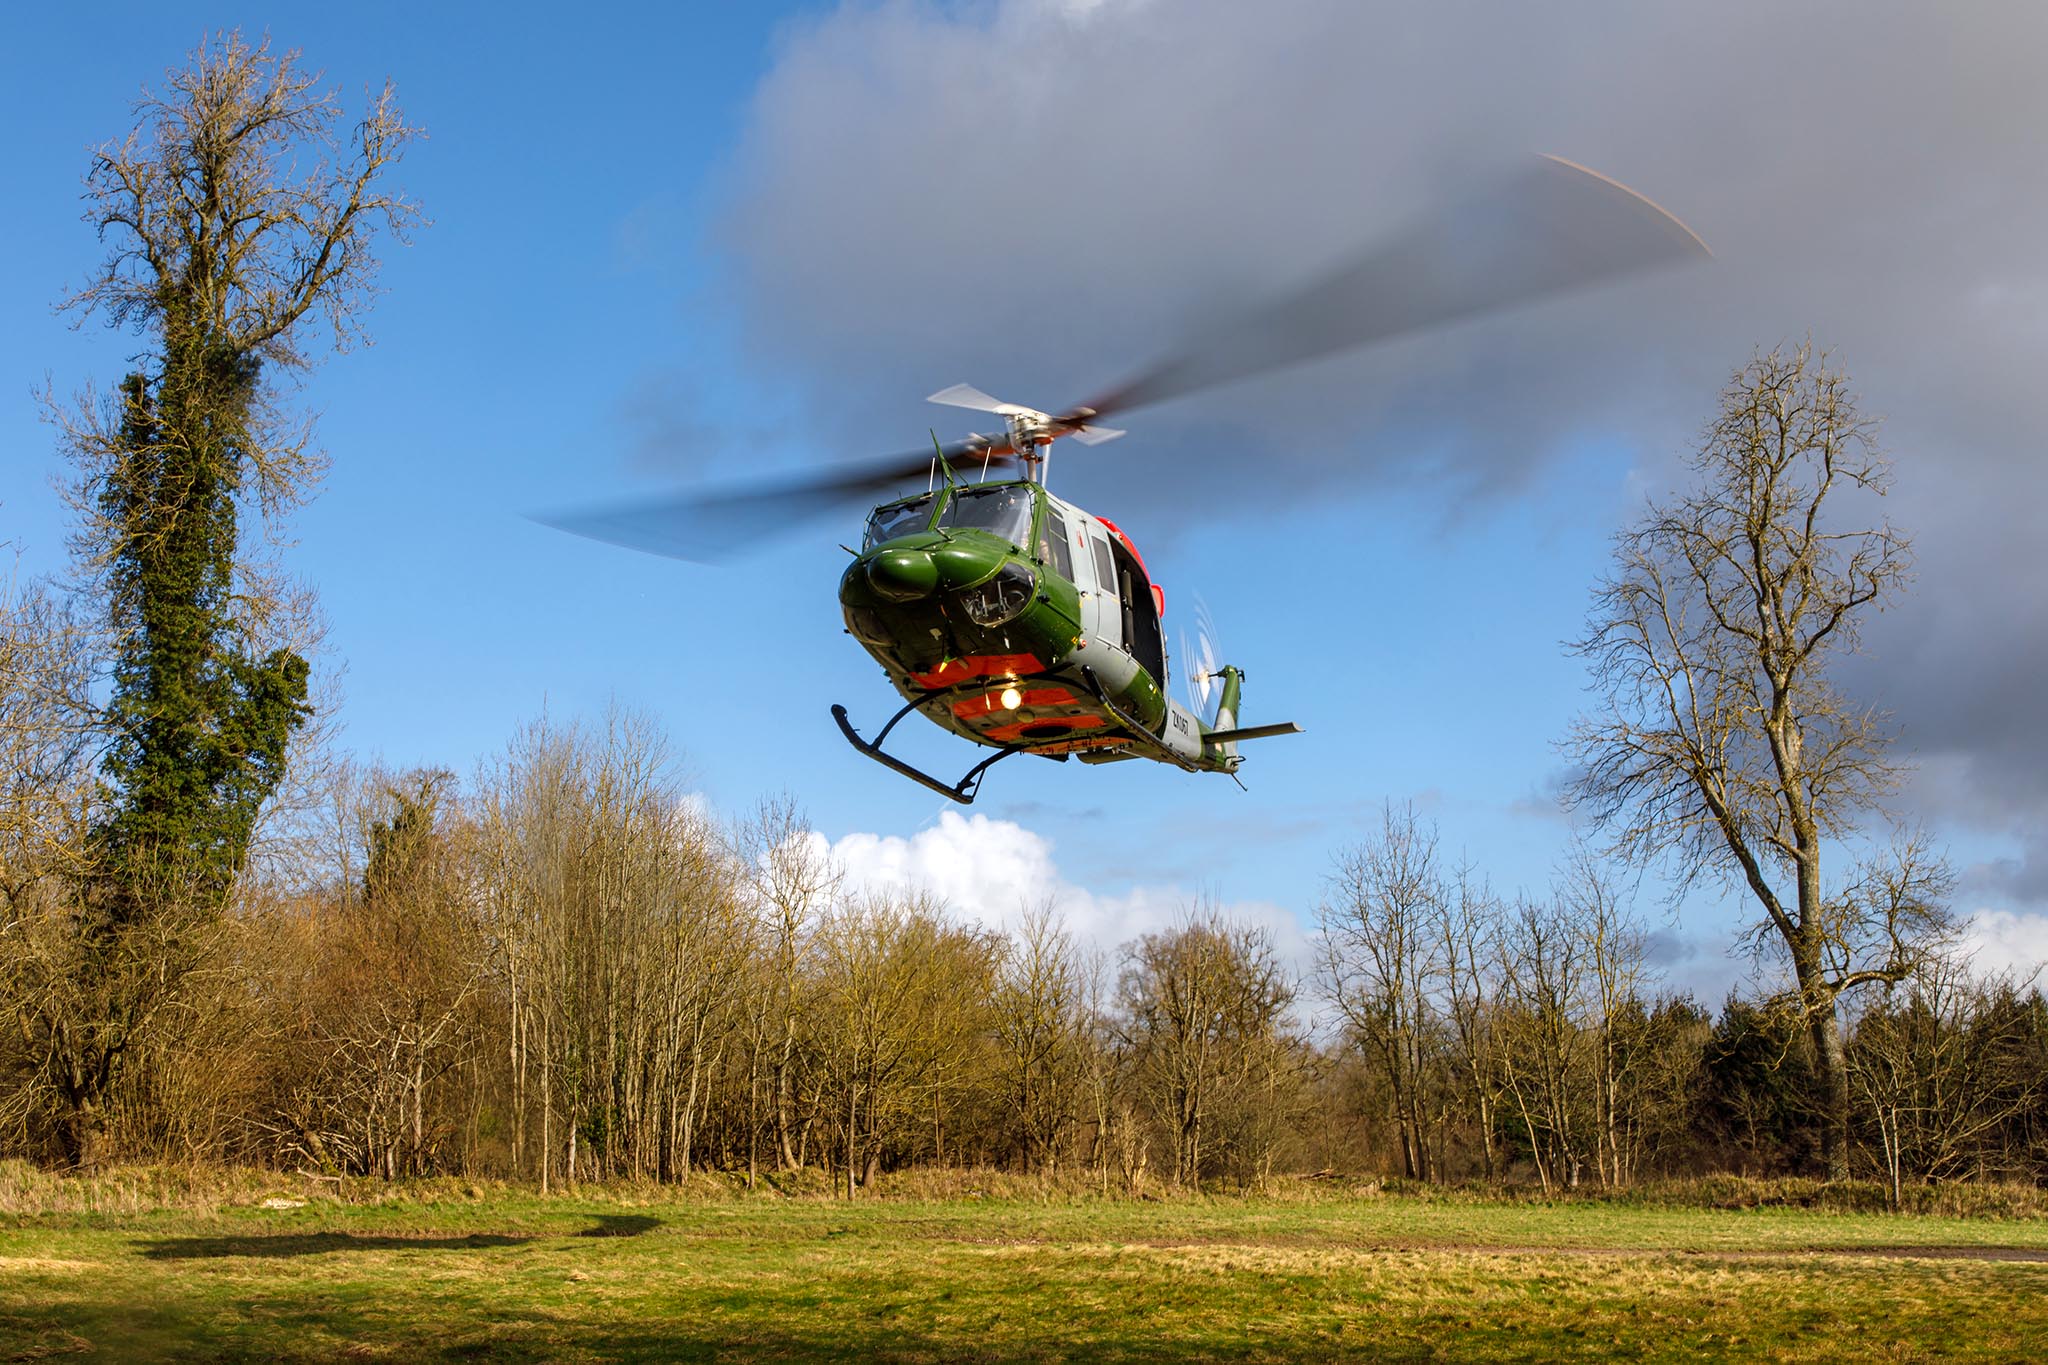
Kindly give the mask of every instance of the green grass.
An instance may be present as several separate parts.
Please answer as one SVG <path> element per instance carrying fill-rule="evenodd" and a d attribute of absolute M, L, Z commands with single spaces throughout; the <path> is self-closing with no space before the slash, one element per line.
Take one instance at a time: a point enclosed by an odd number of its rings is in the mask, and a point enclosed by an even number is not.
<path fill-rule="evenodd" d="M 832 1200 L 632 1190 L 555 1197 L 445 1185 L 321 1198 L 284 1211 L 253 1207 L 268 1190 L 255 1180 L 225 1197 L 69 1201 L 0 1215 L 0 1360 L 58 1358 L 235 1360 L 960 1359 L 1128 1360 L 1696 1358 L 2026 1360 L 2048 1357 L 2048 1221 L 1834 1213 L 1792 1208 L 1720 1210 L 1609 1202 L 1537 1203 L 1442 1197 L 1318 1193 L 1279 1198 L 1129 1202 L 1011 1198 Z"/>

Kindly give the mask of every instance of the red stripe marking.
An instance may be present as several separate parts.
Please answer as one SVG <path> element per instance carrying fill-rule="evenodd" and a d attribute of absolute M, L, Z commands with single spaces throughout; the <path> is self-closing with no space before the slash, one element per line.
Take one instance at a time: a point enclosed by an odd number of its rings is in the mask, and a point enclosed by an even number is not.
<path fill-rule="evenodd" d="M 927 688 L 939 688 L 981 677 L 1016 677 L 1042 671 L 1044 666 L 1036 657 L 1028 654 L 972 656 L 947 661 L 934 670 L 912 675 L 915 681 Z"/>
<path fill-rule="evenodd" d="M 1039 725 L 1061 724 L 1068 726 L 1070 730 L 1085 730 L 1102 728 L 1106 722 L 1101 716 L 1089 714 L 1067 716 L 1040 717 L 986 729 L 981 732 L 985 738 L 1005 743 L 1027 739 L 1023 732 L 1028 728 Z"/>

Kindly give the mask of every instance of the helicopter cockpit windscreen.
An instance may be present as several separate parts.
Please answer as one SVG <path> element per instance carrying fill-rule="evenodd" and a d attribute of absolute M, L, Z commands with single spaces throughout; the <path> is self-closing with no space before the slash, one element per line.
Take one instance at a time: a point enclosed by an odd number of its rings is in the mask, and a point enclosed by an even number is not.
<path fill-rule="evenodd" d="M 938 522 L 940 528 L 969 528 L 987 531 L 1019 547 L 1029 544 L 1034 502 L 1033 487 L 1026 485 L 1007 485 L 998 487 L 965 489 L 954 492 Z"/>
<path fill-rule="evenodd" d="M 863 547 L 867 549 L 892 539 L 926 529 L 935 495 L 928 495 L 878 508 L 870 515 Z"/>

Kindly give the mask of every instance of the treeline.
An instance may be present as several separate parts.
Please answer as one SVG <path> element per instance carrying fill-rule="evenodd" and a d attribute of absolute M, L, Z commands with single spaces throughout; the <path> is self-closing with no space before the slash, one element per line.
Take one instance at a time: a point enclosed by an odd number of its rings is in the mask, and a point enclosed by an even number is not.
<path fill-rule="evenodd" d="M 58 1165 L 122 1158 L 232 1162 L 392 1178 L 449 1171 L 557 1181 L 810 1170 L 850 1196 L 882 1171 L 931 1164 L 1057 1172 L 1115 1191 L 1257 1183 L 1279 1171 L 1377 1170 L 1421 1180 L 1518 1181 L 1559 1189 L 1720 1170 L 1770 1175 L 1818 1169 L 1805 1027 L 1790 1008 L 1731 999 L 1716 1013 L 1658 990 L 1644 933 L 1600 861 L 1581 855 L 1547 898 L 1497 898 L 1471 869 L 1445 867 L 1429 827 L 1399 811 L 1336 860 L 1309 964 L 1288 964 L 1263 930 L 1194 906 L 1176 927 L 1102 953 L 1067 934 L 1055 906 L 1024 907 L 1007 932 L 964 921 L 921 893 L 850 888 L 788 800 L 726 822 L 675 785 L 661 736 L 643 722 L 615 716 L 599 728 L 536 724 L 465 787 L 445 772 L 343 771 L 324 785 L 294 844 L 268 843 L 224 906 L 161 907 L 113 953 L 82 926 L 90 869 L 17 843 L 7 883 L 0 1150 Z M 1849 1035 L 1861 1170 L 1899 1193 L 1911 1181 L 2048 1176 L 2048 1004 L 2011 981 L 1984 981 L 1936 953 L 1910 982 L 1868 998 Z"/>
<path fill-rule="evenodd" d="M 1824 1109 L 1797 995 L 1753 1001 L 1730 997 L 1716 1015 L 1688 996 L 1660 992 L 1646 934 L 1615 868 L 1579 847 L 1546 898 L 1497 897 L 1470 866 L 1446 866 L 1433 830 L 1408 812 L 1386 811 L 1380 830 L 1341 856 L 1319 919 L 1317 979 L 1336 1019 L 1331 1054 L 1362 1077 L 1352 1113 L 1383 1116 L 1382 1161 L 1413 1179 L 1530 1179 L 1546 1189 L 1628 1185 L 1647 1176 L 1821 1174 Z M 2048 1004 L 2028 980 L 1980 975 L 1957 945 L 1921 942 L 1912 971 L 1896 986 L 1867 988 L 1851 1018 L 1847 1050 L 1859 1174 L 1884 1181 L 1896 1205 L 1907 1183 L 1974 1178 L 2048 1179 Z"/>

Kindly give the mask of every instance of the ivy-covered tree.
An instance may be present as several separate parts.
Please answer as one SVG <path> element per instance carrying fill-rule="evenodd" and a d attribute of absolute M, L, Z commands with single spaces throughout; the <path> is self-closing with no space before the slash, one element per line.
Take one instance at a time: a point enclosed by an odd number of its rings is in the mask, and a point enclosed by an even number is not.
<path fill-rule="evenodd" d="M 118 799 L 103 830 L 106 875 L 99 909 L 117 919 L 131 918 L 159 899 L 215 901 L 226 891 L 245 854 L 257 812 L 281 777 L 287 741 L 306 716 L 308 662 L 294 648 L 257 646 L 237 612 L 233 436 L 215 436 L 215 449 L 196 452 L 158 417 L 163 406 L 194 406 L 193 396 L 176 391 L 195 380 L 215 389 L 213 419 L 192 415 L 210 436 L 240 416 L 255 364 L 229 365 L 229 376 L 192 375 L 171 364 L 153 387 L 142 373 L 128 376 L 121 388 L 120 456 L 99 478 L 97 510 L 112 541 L 106 571 L 111 611 L 120 644 L 113 666 L 111 742 L 103 770 Z"/>
<path fill-rule="evenodd" d="M 324 348 L 359 341 L 377 264 L 373 248 L 381 231 L 403 238 L 418 210 L 384 181 L 415 131 L 404 122 L 387 84 L 345 136 L 339 99 L 291 53 L 229 33 L 211 38 L 137 103 L 135 130 L 95 151 L 85 184 L 86 215 L 109 250 L 98 271 L 66 307 L 136 333 L 143 347 L 111 403 L 88 395 L 58 419 L 79 472 L 77 553 L 104 601 L 112 648 L 105 777 L 108 813 L 98 833 L 98 869 L 86 892 L 69 1005 L 55 1005 L 50 1034 L 70 1115 L 64 1147 L 75 1162 L 92 1160 L 101 1102 L 151 1005 L 133 994 L 176 990 L 176 923 L 201 922 L 221 909 L 246 859 L 257 815 L 282 778 L 289 740 L 307 717 L 308 664 L 292 635 L 293 614 L 270 564 L 245 548 L 244 513 L 273 520 L 312 492 L 325 464 L 305 419 L 284 409 L 280 386 Z"/>
<path fill-rule="evenodd" d="M 345 141 L 337 135 L 340 105 L 296 59 L 228 33 L 203 45 L 160 93 L 141 97 L 136 130 L 96 151 L 86 182 L 87 217 L 110 249 L 97 275 L 67 306 L 137 332 L 147 345 L 109 412 L 88 409 L 67 427 L 83 475 L 80 547 L 101 577 L 116 641 L 107 779 L 117 798 L 105 834 L 116 916 L 137 914 L 143 898 L 219 898 L 241 866 L 257 811 L 279 782 L 289 734 L 305 719 L 308 664 L 278 631 L 276 594 L 241 545 L 241 514 L 252 500 L 270 517 L 309 495 L 323 466 L 307 425 L 276 403 L 278 378 L 309 365 L 308 322 L 324 318 L 338 346 L 356 339 L 377 263 L 372 248 L 379 227 L 403 234 L 417 211 L 381 181 L 412 135 L 386 86 Z"/>

